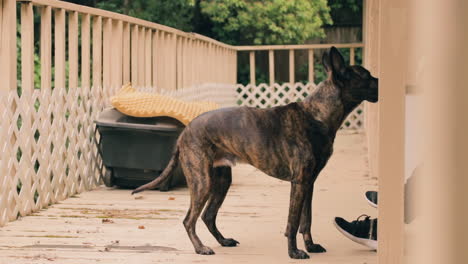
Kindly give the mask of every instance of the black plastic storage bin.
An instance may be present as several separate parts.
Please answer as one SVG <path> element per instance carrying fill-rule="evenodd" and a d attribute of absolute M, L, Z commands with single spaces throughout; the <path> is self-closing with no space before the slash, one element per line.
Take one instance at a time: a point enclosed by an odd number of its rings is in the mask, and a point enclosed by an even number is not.
<path fill-rule="evenodd" d="M 126 188 L 135 188 L 152 180 L 159 176 L 168 163 L 171 157 L 178 137 L 184 128 L 184 125 L 177 120 L 169 117 L 163 117 L 141 118 L 127 116 L 112 108 L 103 111 L 95 122 L 100 135 L 98 142 L 98 149 L 104 164 L 106 167 L 106 172 L 103 178 L 105 185 L 109 187 L 115 185 Z M 185 178 L 179 166 L 167 181 L 163 183 L 159 186 L 159 190 L 166 191 L 175 186 L 185 184 Z"/>

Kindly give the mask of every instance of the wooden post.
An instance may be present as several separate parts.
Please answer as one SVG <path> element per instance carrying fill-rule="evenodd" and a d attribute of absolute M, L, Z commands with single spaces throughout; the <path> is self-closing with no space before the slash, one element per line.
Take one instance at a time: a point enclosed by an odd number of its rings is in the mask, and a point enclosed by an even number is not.
<path fill-rule="evenodd" d="M 143 69 L 139 69 L 139 65 L 138 61 L 139 57 L 138 55 L 139 45 L 139 27 L 138 25 L 134 25 L 132 26 L 131 39 L 131 81 L 133 86 L 139 86 L 138 75 L 139 70 Z"/>
<path fill-rule="evenodd" d="M 187 88 L 189 87 L 188 82 L 189 82 L 190 70 L 189 71 L 190 56 L 192 52 L 189 48 L 190 43 L 190 39 L 187 37 L 185 38 L 184 39 L 183 51 L 182 53 L 183 55 L 182 60 L 183 64 L 182 83 L 182 88 Z"/>
<path fill-rule="evenodd" d="M 184 66 L 183 86 L 184 88 L 188 88 L 191 87 L 192 71 L 192 61 L 193 55 L 195 51 L 192 44 L 193 43 L 191 38 L 187 36 L 184 51 L 185 56 L 184 61 L 185 68 Z"/>
<path fill-rule="evenodd" d="M 31 100 L 32 94 L 34 90 L 34 16 L 32 3 L 21 3 L 21 72 L 22 90 L 21 99 L 26 99 L 24 102 Z M 21 134 L 20 132 L 18 142 L 22 150 L 22 159 L 20 164 L 24 167 L 28 168 L 31 172 L 34 166 L 31 156 L 34 152 L 32 145 L 29 141 L 30 132 L 33 120 L 32 111 L 26 111 L 21 114 L 22 119 Z M 31 212 L 35 205 L 32 193 L 34 192 L 33 187 L 37 189 L 39 185 L 34 180 L 33 174 L 27 173 L 18 176 L 21 178 L 22 186 L 24 189 L 22 200 L 22 205 L 20 209 L 20 214 L 25 215 Z"/>
<path fill-rule="evenodd" d="M 352 47 L 350 49 L 350 65 L 355 65 L 355 49 L 356 48 Z"/>
<path fill-rule="evenodd" d="M 69 65 L 68 80 L 68 93 L 73 95 L 78 87 L 78 18 L 78 14 L 75 10 L 68 13 L 68 61 Z M 78 178 L 76 172 L 76 166 L 73 164 L 68 164 L 69 172 L 65 183 L 68 194 L 73 194 L 77 192 L 78 186 Z M 73 133 L 72 132 L 74 128 L 71 126 L 72 122 L 71 121 L 76 118 L 76 113 L 75 108 L 71 107 L 68 109 L 69 113 L 68 123 L 65 127 L 65 134 Z M 70 148 L 76 144 L 77 137 L 70 137 Z M 67 148 L 65 155 L 69 154 L 70 150 Z M 65 104 L 70 103 L 68 99 Z"/>
<path fill-rule="evenodd" d="M 364 38 L 365 47 L 364 52 L 364 65 L 374 76 L 379 77 L 379 53 L 380 41 L 379 32 L 380 30 L 378 21 L 380 16 L 380 0 L 377 1 L 373 0 L 364 0 L 364 8 L 366 15 L 363 23 L 365 27 L 364 30 L 365 33 Z M 378 119 L 379 121 L 378 111 L 379 105 L 365 102 L 365 128 L 367 139 L 370 176 L 378 178 L 378 173 L 377 169 L 378 167 L 379 136 Z"/>
<path fill-rule="evenodd" d="M 78 87 L 78 12 L 70 12 L 68 17 L 69 21 L 68 38 L 68 46 L 69 76 L 69 80 L 68 84 L 69 86 L 69 90 L 72 91 Z"/>
<path fill-rule="evenodd" d="M 52 17 L 51 19 L 52 14 L 51 7 L 46 6 L 41 8 L 41 20 L 40 43 L 40 49 L 41 71 L 41 89 L 44 93 L 46 91 L 49 93 L 51 89 L 51 82 L 52 56 L 51 51 L 52 47 L 51 40 L 52 32 L 51 34 Z"/>
<path fill-rule="evenodd" d="M 92 66 L 93 74 L 93 87 L 96 89 L 102 89 L 102 17 L 98 16 L 93 18 L 93 33 L 92 50 L 93 62 Z"/>
<path fill-rule="evenodd" d="M 294 55 L 294 51 L 295 50 L 291 49 L 289 51 L 289 81 L 291 85 L 295 83 L 295 64 Z"/>
<path fill-rule="evenodd" d="M 274 50 L 270 50 L 268 51 L 269 59 L 269 81 L 271 87 L 275 82 L 275 63 L 274 54 Z"/>
<path fill-rule="evenodd" d="M 167 55 L 169 55 L 169 59 L 170 63 L 167 65 L 171 68 L 169 68 L 169 73 L 168 78 L 169 76 L 169 82 L 168 89 L 171 90 L 176 90 L 177 88 L 177 39 L 177 35 L 173 33 L 169 35 L 169 44 L 168 42 L 170 53 Z"/>
<path fill-rule="evenodd" d="M 163 89 L 164 83 L 163 68 L 165 67 L 162 67 L 164 62 L 164 55 L 163 51 L 164 47 L 164 34 L 163 32 L 158 30 L 159 31 L 156 31 L 157 36 L 157 40 L 155 44 L 156 58 L 156 63 L 155 67 L 156 71 L 156 86 L 159 92 Z"/>
<path fill-rule="evenodd" d="M 309 83 L 315 84 L 314 73 L 314 51 L 313 49 L 309 49 L 308 52 L 308 75 Z"/>
<path fill-rule="evenodd" d="M 55 88 L 61 89 L 65 89 L 65 23 L 65 9 L 56 9 L 55 12 L 55 71 Z"/>
<path fill-rule="evenodd" d="M 145 73 L 146 75 L 145 66 L 145 42 L 146 28 L 142 27 L 139 32 L 139 39 L 137 52 L 138 60 L 138 73 L 137 71 L 138 77 L 138 86 L 140 87 L 145 85 Z"/>
<path fill-rule="evenodd" d="M 167 54 L 166 50 L 167 42 L 167 38 L 165 33 L 161 31 L 159 31 L 159 47 L 157 47 L 159 56 L 158 64 L 157 68 L 158 72 L 158 88 L 160 91 L 164 89 L 167 89 L 167 63 Z"/>
<path fill-rule="evenodd" d="M 183 71 L 183 61 L 184 53 L 183 55 L 184 38 L 180 37 L 177 37 L 176 54 L 176 89 L 184 88 L 183 87 L 182 83 Z"/>
<path fill-rule="evenodd" d="M 81 56 L 81 84 L 82 88 L 86 89 L 90 89 L 90 14 L 82 14 L 81 38 L 81 51 L 82 49 Z"/>
<path fill-rule="evenodd" d="M 34 89 L 34 32 L 33 7 L 32 3 L 22 3 L 21 6 L 21 66 L 22 70 L 21 71 L 22 91 L 22 95 L 26 95 L 30 96 Z M 23 118 L 23 123 L 25 123 L 24 120 L 24 115 Z"/>
<path fill-rule="evenodd" d="M 145 54 L 144 58 L 145 62 L 145 87 L 151 87 L 152 85 L 152 50 L 151 46 L 152 40 L 152 31 L 151 29 L 147 29 L 145 36 Z"/>
<path fill-rule="evenodd" d="M 112 27 L 112 19 L 108 18 L 106 18 L 105 20 L 104 18 L 103 35 L 103 86 L 104 90 L 109 91 L 110 91 L 111 86 L 112 82 L 111 76 L 112 72 L 111 70 L 112 66 L 112 61 L 111 57 L 112 53 Z"/>
<path fill-rule="evenodd" d="M 123 30 L 122 57 L 122 67 L 123 67 L 122 71 L 123 77 L 122 75 L 122 80 L 123 84 L 127 84 L 131 79 L 131 65 L 130 54 L 131 50 L 130 39 L 130 23 L 124 23 L 123 26 Z"/>
<path fill-rule="evenodd" d="M 111 64 L 111 81 L 112 91 L 114 92 L 121 88 L 122 84 L 123 68 L 123 54 L 122 50 L 123 46 L 123 23 L 120 19 L 116 21 L 112 21 L 112 35 L 110 40 L 111 42 L 109 47 L 111 50 L 111 56 L 110 60 Z"/>
<path fill-rule="evenodd" d="M 378 263 L 383 264 L 403 263 L 404 235 L 403 229 L 404 221 L 404 156 L 405 93 L 407 66 L 407 36 L 408 4 L 406 0 L 381 0 L 380 33 L 380 48 L 379 55 L 380 63 L 379 86 L 379 151 L 378 155 L 379 163 L 378 173 L 379 177 L 379 192 Z"/>
<path fill-rule="evenodd" d="M 49 105 L 50 101 L 52 73 L 52 27 L 51 29 L 52 21 L 52 10 L 50 6 L 41 7 L 40 43 L 41 83 L 41 92 L 44 96 L 41 100 L 41 105 Z M 46 172 L 42 171 L 43 172 L 38 171 L 38 176 L 40 180 L 40 189 L 42 193 L 47 195 L 41 195 L 40 207 L 49 204 L 51 198 L 52 188 Z M 41 144 L 38 150 L 42 153 L 46 153 L 50 152 L 50 147 L 45 144 Z M 40 133 L 47 135 L 50 133 L 50 127 L 47 126 L 40 129 Z"/>
<path fill-rule="evenodd" d="M 197 78 L 198 80 L 197 58 L 198 60 L 199 52 L 199 42 L 197 39 L 193 39 L 191 42 L 191 46 L 193 54 L 192 53 L 191 66 L 191 86 L 197 85 L 198 83 Z"/>
<path fill-rule="evenodd" d="M 0 26 L 1 26 L 0 38 L 0 56 L 1 60 L 0 67 L 0 79 L 2 80 L 0 86 L 0 90 L 8 91 L 16 89 L 17 85 L 16 68 L 16 0 L 3 0 L 0 13 L 1 13 L 2 19 Z"/>
<path fill-rule="evenodd" d="M 250 71 L 250 84 L 255 85 L 256 85 L 256 81 L 255 76 L 256 78 L 255 69 L 255 53 L 254 51 L 250 51 L 249 53 Z"/>
<path fill-rule="evenodd" d="M 411 1 L 411 51 L 420 56 L 409 56 L 416 59 L 415 63 L 409 63 L 411 71 L 417 73 L 416 90 L 422 92 L 423 106 L 421 110 L 424 114 L 422 130 L 424 141 L 423 151 L 424 161 L 420 192 L 416 206 L 420 211 L 417 220 L 417 249 L 416 258 L 406 263 L 417 263 L 434 264 L 445 263 L 449 264 L 468 263 L 468 252 L 465 247 L 468 242 L 468 229 L 466 222 L 468 211 L 466 204 L 468 200 L 467 185 L 468 165 L 467 161 L 468 151 L 468 122 L 466 115 L 468 108 L 466 102 L 468 95 L 466 85 L 468 78 L 466 71 L 468 64 L 468 53 L 465 48 L 468 43 L 466 28 L 468 24 L 468 9 L 467 2 L 463 0 L 445 1 L 418 1 Z M 435 15 L 438 19 L 434 20 Z"/>
<path fill-rule="evenodd" d="M 152 85 L 153 89 L 158 89 L 160 88 L 158 84 L 159 80 L 158 79 L 158 64 L 160 61 L 158 49 L 159 49 L 159 31 L 155 30 L 152 34 L 152 48 L 151 46 L 152 52 Z"/>

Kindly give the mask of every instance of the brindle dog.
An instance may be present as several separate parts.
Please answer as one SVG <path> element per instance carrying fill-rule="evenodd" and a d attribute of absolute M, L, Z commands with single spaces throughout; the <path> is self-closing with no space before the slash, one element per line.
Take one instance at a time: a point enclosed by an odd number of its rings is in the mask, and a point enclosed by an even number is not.
<path fill-rule="evenodd" d="M 364 100 L 378 102 L 378 79 L 373 77 L 366 69 L 360 66 L 347 66 L 338 50 L 333 47 L 322 56 L 322 62 L 328 75 L 327 79 L 318 85 L 317 89 L 302 102 L 266 109 L 243 107 L 225 108 L 208 112 L 199 116 L 188 125 L 179 137 L 173 156 L 167 167 L 157 179 L 136 189 L 133 193 L 153 188 L 166 179 L 179 162 L 188 182 L 191 198 L 191 204 L 183 223 L 197 254 L 211 255 L 215 252 L 201 242 L 195 231 L 196 222 L 207 202 L 208 203 L 202 217 L 209 230 L 222 246 L 232 247 L 238 244 L 236 240 L 224 237 L 216 227 L 216 217 L 231 184 L 231 169 L 238 161 L 249 163 L 270 176 L 291 182 L 291 194 L 288 221 L 285 235 L 288 239 L 288 253 L 291 258 L 304 259 L 309 257 L 305 252 L 297 248 L 296 237 L 298 231 L 303 234 L 305 245 L 308 252 L 326 252 L 324 248 L 313 241 L 311 234 L 311 205 L 315 180 L 333 152 L 333 143 L 338 130 L 348 114 Z"/>

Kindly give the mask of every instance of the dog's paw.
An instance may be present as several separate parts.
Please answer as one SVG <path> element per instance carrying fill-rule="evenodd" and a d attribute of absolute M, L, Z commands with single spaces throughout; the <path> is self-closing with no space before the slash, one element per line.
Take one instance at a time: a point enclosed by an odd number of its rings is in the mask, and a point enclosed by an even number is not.
<path fill-rule="evenodd" d="M 314 244 L 310 241 L 306 241 L 305 244 L 307 252 L 312 253 L 322 253 L 326 252 L 326 249 L 319 244 Z"/>
<path fill-rule="evenodd" d="M 297 250 L 289 250 L 289 254 L 290 258 L 297 259 L 308 259 L 310 258 L 309 255 L 305 252 L 299 249 L 295 249 Z"/>
<path fill-rule="evenodd" d="M 214 255 L 215 253 L 211 248 L 204 246 L 202 247 L 201 247 L 195 250 L 197 254 L 206 255 Z"/>
<path fill-rule="evenodd" d="M 234 247 L 238 245 L 236 244 L 240 244 L 239 242 L 231 238 L 225 238 L 227 239 L 220 240 L 219 243 L 224 247 Z"/>

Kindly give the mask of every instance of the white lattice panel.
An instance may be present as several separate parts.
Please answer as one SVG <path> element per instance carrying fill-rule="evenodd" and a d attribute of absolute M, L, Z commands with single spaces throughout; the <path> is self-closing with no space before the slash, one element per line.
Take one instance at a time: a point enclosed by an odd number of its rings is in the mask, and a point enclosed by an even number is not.
<path fill-rule="evenodd" d="M 77 193 L 91 189 L 99 183 L 99 171 L 102 167 L 94 140 L 94 127 L 93 122 L 105 105 L 104 98 L 108 98 L 109 94 L 97 88 L 69 90 L 55 88 L 51 90 L 35 90 L 31 93 L 23 93 L 20 98 L 15 90 L 0 96 L 0 125 L 0 146 L 1 150 L 0 163 L 0 225 L 15 219 L 20 215 L 23 216 L 57 202 Z"/>
<path fill-rule="evenodd" d="M 109 106 L 109 98 L 118 89 L 110 87 L 104 90 L 98 88 L 69 90 L 64 89 L 42 90 L 34 90 L 31 94 L 23 93 L 21 97 L 14 91 L 0 93 L 0 225 L 48 206 L 75 194 L 91 189 L 100 183 L 100 176 L 104 169 L 95 144 L 96 138 L 94 123 L 102 109 Z M 213 101 L 224 107 L 236 105 L 235 86 L 226 84 L 206 84 L 174 91 L 164 91 L 163 93 L 188 101 Z M 149 92 L 156 89 L 144 89 Z"/>
<path fill-rule="evenodd" d="M 248 106 L 252 107 L 265 108 L 288 104 L 288 103 L 302 101 L 316 88 L 316 85 L 311 83 L 306 84 L 298 83 L 292 84 L 288 83 L 280 84 L 276 83 L 272 86 L 264 83 L 256 86 L 250 84 L 245 86 L 241 84 L 236 85 L 237 97 L 237 103 L 241 106 Z M 363 105 L 360 105 L 350 114 L 342 125 L 341 129 L 350 129 L 359 130 L 363 129 L 364 121 L 364 109 Z"/>

